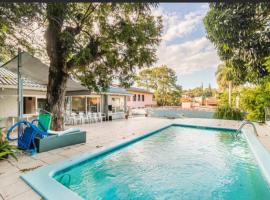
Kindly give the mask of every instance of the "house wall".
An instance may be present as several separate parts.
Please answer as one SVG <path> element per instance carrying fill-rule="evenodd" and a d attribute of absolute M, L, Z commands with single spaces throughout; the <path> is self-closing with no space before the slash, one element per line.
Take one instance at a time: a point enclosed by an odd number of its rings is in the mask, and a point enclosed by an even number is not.
<path fill-rule="evenodd" d="M 128 97 L 127 103 L 127 107 L 131 109 L 140 108 L 146 108 L 144 107 L 149 106 L 156 105 L 156 101 L 153 101 L 153 94 L 148 93 L 144 93 L 129 91 L 132 95 L 132 97 L 131 95 L 129 99 Z M 134 101 L 133 96 L 136 95 L 136 101 Z M 140 101 L 138 101 L 138 95 L 140 95 Z M 142 95 L 144 95 L 144 101 L 142 101 Z"/>
<path fill-rule="evenodd" d="M 182 102 L 181 108 L 182 107 L 183 109 L 187 109 L 191 108 L 192 104 L 192 102 Z"/>
<path fill-rule="evenodd" d="M 12 122 L 12 117 L 16 117 L 18 112 L 17 103 L 17 90 L 14 88 L 0 88 L 0 125 L 9 126 Z M 46 97 L 46 93 L 45 91 L 29 90 L 24 90 L 24 92 L 23 96 L 26 97 L 33 97 L 44 98 Z"/>

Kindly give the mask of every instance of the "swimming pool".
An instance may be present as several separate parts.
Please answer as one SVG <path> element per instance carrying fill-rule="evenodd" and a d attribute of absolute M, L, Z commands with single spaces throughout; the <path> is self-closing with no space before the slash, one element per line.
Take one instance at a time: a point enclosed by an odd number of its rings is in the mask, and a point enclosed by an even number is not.
<path fill-rule="evenodd" d="M 51 182 L 47 184 L 48 188 L 52 184 L 58 187 L 59 193 L 68 191 L 74 198 L 91 199 L 186 199 L 270 199 L 270 188 L 258 165 L 254 156 L 250 149 L 246 139 L 242 136 L 236 139 L 230 135 L 235 130 L 173 125 L 151 133 L 142 136 L 124 144 L 101 152 L 95 155 L 87 156 L 76 161 L 69 165 L 65 164 L 63 166 L 53 167 L 49 166 L 46 173 L 50 172 Z M 24 179 L 29 183 L 36 181 L 37 176 L 25 176 Z M 46 191 L 33 187 L 43 196 L 47 198 Z M 39 172 L 43 173 L 44 169 Z"/>

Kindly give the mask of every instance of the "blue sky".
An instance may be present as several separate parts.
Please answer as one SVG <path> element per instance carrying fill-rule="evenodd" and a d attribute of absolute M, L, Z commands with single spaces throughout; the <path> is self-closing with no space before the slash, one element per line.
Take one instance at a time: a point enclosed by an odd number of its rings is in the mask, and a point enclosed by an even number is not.
<path fill-rule="evenodd" d="M 162 40 L 157 52 L 158 60 L 156 64 L 159 65 L 165 64 L 174 69 L 178 77 L 178 83 L 183 86 L 184 89 L 198 87 L 196 86 L 201 86 L 202 82 L 207 87 L 210 83 L 212 87 L 217 87 L 215 76 L 216 67 L 220 62 L 213 44 L 207 39 L 203 23 L 203 18 L 209 9 L 207 3 L 161 3 L 158 8 L 154 9 L 154 15 L 162 15 L 164 28 L 162 36 Z"/>

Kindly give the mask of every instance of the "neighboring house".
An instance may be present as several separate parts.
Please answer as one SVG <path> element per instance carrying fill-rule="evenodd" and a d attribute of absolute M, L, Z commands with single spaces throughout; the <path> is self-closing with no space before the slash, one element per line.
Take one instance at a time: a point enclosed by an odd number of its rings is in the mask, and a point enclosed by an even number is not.
<path fill-rule="evenodd" d="M 151 92 L 141 88 L 132 87 L 127 89 L 127 91 L 133 96 L 129 96 L 127 99 L 127 107 L 131 109 L 144 108 L 148 106 L 153 106 L 157 105 L 155 100 L 154 98 L 154 94 Z"/>
<path fill-rule="evenodd" d="M 182 98 L 181 99 L 181 106 L 183 109 L 187 109 L 196 108 L 200 106 L 200 103 L 199 103 L 195 101 L 194 102 L 194 98 L 186 97 Z"/>
<path fill-rule="evenodd" d="M 67 113 L 76 112 L 76 113 L 83 112 L 85 113 L 90 112 L 100 112 L 104 113 L 108 119 L 124 118 L 127 110 L 127 99 L 130 95 L 128 91 L 120 87 L 112 86 L 106 92 L 98 93 L 91 93 L 88 89 L 72 79 L 68 79 L 67 83 L 65 107 Z M 44 109 L 45 105 L 46 92 L 48 80 L 49 67 L 36 58 L 25 52 L 22 55 L 23 65 L 22 69 L 23 83 L 23 109 L 24 113 L 23 117 L 26 118 L 36 117 L 40 109 Z M 0 67 L 0 120 L 2 120 L 2 124 L 13 124 L 16 119 L 18 111 L 17 100 L 17 76 L 16 72 L 17 66 L 17 57 L 16 57 Z"/>
<path fill-rule="evenodd" d="M 205 106 L 214 107 L 216 107 L 218 105 L 218 101 L 216 97 L 209 97 L 205 98 Z"/>

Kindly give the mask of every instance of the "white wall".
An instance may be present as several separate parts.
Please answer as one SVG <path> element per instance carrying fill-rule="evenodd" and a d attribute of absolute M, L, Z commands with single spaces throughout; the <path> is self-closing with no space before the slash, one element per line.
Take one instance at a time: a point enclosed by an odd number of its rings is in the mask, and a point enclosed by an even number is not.
<path fill-rule="evenodd" d="M 133 94 L 131 95 L 135 95 L 136 93 L 136 101 L 133 101 L 133 96 L 130 96 L 130 101 L 127 101 L 127 106 L 132 109 L 141 108 L 145 108 L 147 106 L 154 105 L 152 106 L 156 105 L 156 101 L 153 101 L 153 94 L 148 93 L 132 92 L 131 91 L 129 92 Z M 140 101 L 138 101 L 138 95 L 140 95 Z M 142 95 L 144 95 L 144 101 L 142 101 Z"/>
<path fill-rule="evenodd" d="M 17 97 L 15 96 L 5 96 L 1 95 L 1 92 L 0 94 L 0 118 L 4 118 L 12 116 L 17 116 Z"/>

